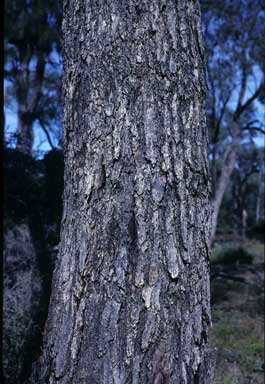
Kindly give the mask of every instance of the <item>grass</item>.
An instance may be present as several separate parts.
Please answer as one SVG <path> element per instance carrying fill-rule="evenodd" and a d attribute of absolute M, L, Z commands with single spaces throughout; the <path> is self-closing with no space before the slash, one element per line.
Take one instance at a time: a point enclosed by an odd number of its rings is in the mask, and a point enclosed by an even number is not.
<path fill-rule="evenodd" d="M 218 349 L 217 364 L 214 384 L 264 384 L 264 314 L 261 302 L 264 293 L 257 292 L 252 285 L 245 285 L 241 283 L 224 280 L 213 281 L 211 289 L 214 300 L 212 312 L 213 327 L 210 334 L 210 344 Z M 252 263 L 251 264 L 252 268 L 261 264 L 264 260 L 264 246 L 256 241 L 246 242 L 243 254 L 251 256 Z M 224 247 L 218 245 L 214 250 L 213 255 L 214 263 L 222 264 L 223 255 L 228 254 L 227 250 L 232 253 L 233 248 L 230 244 Z M 256 274 L 251 274 L 246 270 L 244 278 L 252 283 Z M 223 265 L 225 269 L 229 263 L 226 259 Z M 235 244 L 234 249 L 238 250 L 238 246 Z"/>
<path fill-rule="evenodd" d="M 245 371 L 257 370 L 262 369 L 262 365 L 264 361 L 264 342 L 262 326 L 261 322 L 259 318 L 253 319 L 239 311 L 233 311 L 229 313 L 222 312 L 222 317 L 217 321 L 216 321 L 212 331 L 212 342 L 218 349 L 230 352 L 226 355 L 239 363 L 241 369 Z M 216 313 L 213 310 L 213 321 Z"/>
<path fill-rule="evenodd" d="M 225 376 L 224 379 L 224 384 L 233 384 L 233 380 L 232 382 L 233 378 L 230 376 Z"/>

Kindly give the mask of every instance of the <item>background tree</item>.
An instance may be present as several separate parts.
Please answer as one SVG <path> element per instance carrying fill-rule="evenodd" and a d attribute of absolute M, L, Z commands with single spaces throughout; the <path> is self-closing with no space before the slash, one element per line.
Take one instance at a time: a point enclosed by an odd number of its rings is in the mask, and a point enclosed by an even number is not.
<path fill-rule="evenodd" d="M 5 135 L 8 143 L 9 133 L 16 131 L 16 150 L 5 145 L 4 162 L 5 185 L 4 228 L 4 280 L 3 317 L 4 323 L 3 332 L 4 338 L 3 349 L 4 359 L 3 363 L 4 379 L 7 384 L 18 384 L 25 383 L 30 373 L 32 362 L 39 353 L 44 323 L 46 319 L 54 260 L 54 246 L 58 244 L 59 238 L 61 214 L 61 198 L 63 178 L 62 152 L 53 149 L 40 160 L 36 160 L 36 153 L 32 152 L 34 142 L 35 148 L 38 140 L 34 140 L 33 130 L 41 129 L 46 137 L 46 148 L 58 146 L 60 134 L 60 46 L 59 42 L 61 9 L 61 1 L 27 0 L 8 0 L 5 4 L 5 64 L 4 68 L 5 84 L 5 107 L 10 109 L 7 121 L 12 114 L 17 116 L 17 128 L 5 126 Z"/>
<path fill-rule="evenodd" d="M 63 173 L 63 159 L 62 152 L 58 150 L 49 151 L 42 160 L 37 160 L 14 149 L 6 148 L 4 159 L 4 219 L 3 286 L 3 375 L 5 384 L 24 384 L 30 375 L 32 363 L 40 353 L 42 334 L 47 315 L 51 286 L 52 273 L 57 253 L 59 238 L 62 207 Z"/>
<path fill-rule="evenodd" d="M 264 152 L 263 148 L 258 147 L 253 143 L 246 143 L 241 145 L 238 151 L 234 172 L 231 176 L 228 187 L 225 193 L 218 221 L 217 233 L 223 236 L 232 234 L 234 241 L 238 241 L 239 237 L 243 234 L 244 230 L 243 225 L 243 211 L 247 211 L 247 216 L 246 229 L 249 231 L 257 222 L 256 218 L 257 214 L 257 205 L 259 212 L 259 220 L 263 218 L 264 220 L 264 205 L 261 200 L 264 189 L 264 182 L 265 178 L 264 167 Z"/>
<path fill-rule="evenodd" d="M 265 59 L 264 55 L 265 49 L 264 37 L 265 27 L 264 0 L 243 0 L 215 2 L 202 0 L 204 34 L 207 48 L 207 70 L 208 90 L 207 109 L 208 125 L 210 140 L 210 149 L 209 153 L 211 165 L 213 184 L 213 193 L 212 197 L 213 215 L 211 241 L 214 239 L 220 207 L 232 173 L 235 168 L 237 154 L 241 144 L 247 141 L 251 141 L 253 137 L 259 133 L 264 134 L 264 118 L 261 105 L 264 101 L 265 86 L 264 81 Z"/>
<path fill-rule="evenodd" d="M 33 131 L 34 123 L 39 125 L 45 134 L 49 144 L 53 149 L 58 140 L 58 129 L 60 118 L 59 92 L 60 88 L 60 53 L 59 35 L 61 19 L 61 2 L 50 0 L 8 0 L 5 4 L 5 69 L 4 74 L 6 82 L 5 92 L 6 96 L 6 104 L 13 105 L 13 111 L 17 112 L 16 146 L 18 150 L 31 156 L 34 136 Z"/>
<path fill-rule="evenodd" d="M 245 145 L 247 144 L 241 146 L 238 156 L 237 162 L 234 173 L 233 173 L 231 182 L 232 186 L 232 193 L 235 211 L 237 218 L 237 233 L 240 233 L 240 229 L 241 227 L 243 232 L 245 229 L 242 221 L 244 209 L 247 213 L 248 220 L 246 224 L 250 227 L 254 225 L 256 221 L 257 204 L 259 204 L 259 192 L 262 186 L 260 174 L 264 173 L 264 153 L 262 149 L 258 150 L 255 145 Z"/>
<path fill-rule="evenodd" d="M 197 1 L 137 1 L 87 2 L 76 0 L 66 4 L 63 25 L 63 43 L 64 65 L 63 89 L 65 172 L 64 209 L 60 250 L 54 277 L 53 291 L 48 319 L 40 375 L 34 382 L 61 383 L 184 383 L 211 383 L 212 360 L 207 348 L 208 328 L 210 321 L 208 268 L 209 186 L 207 159 L 207 137 L 204 106 L 205 88 L 203 48 L 201 41 L 199 5 Z"/>

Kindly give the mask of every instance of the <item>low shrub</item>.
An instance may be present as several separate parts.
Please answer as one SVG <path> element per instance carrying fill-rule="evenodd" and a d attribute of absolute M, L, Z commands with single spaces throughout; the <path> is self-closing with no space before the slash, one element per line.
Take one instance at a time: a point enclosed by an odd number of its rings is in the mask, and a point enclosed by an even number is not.
<path fill-rule="evenodd" d="M 212 264 L 232 265 L 239 264 L 239 265 L 246 264 L 252 264 L 253 262 L 253 255 L 251 254 L 246 250 L 242 247 L 237 247 L 239 248 L 229 248 L 224 251 L 219 253 L 212 262 Z"/>

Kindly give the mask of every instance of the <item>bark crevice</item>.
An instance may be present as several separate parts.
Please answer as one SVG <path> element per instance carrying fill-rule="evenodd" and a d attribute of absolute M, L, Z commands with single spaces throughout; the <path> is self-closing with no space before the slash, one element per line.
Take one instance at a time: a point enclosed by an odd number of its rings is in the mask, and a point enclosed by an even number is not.
<path fill-rule="evenodd" d="M 161 12 L 160 1 L 117 1 L 98 3 L 75 0 L 65 9 L 63 29 L 64 62 L 63 103 L 65 139 L 65 205 L 59 257 L 54 278 L 53 291 L 45 336 L 44 363 L 41 369 L 45 383 L 75 384 L 90 383 L 119 384 L 180 383 L 193 384 L 199 366 L 203 364 L 207 343 L 204 335 L 207 331 L 210 314 L 208 267 L 209 185 L 206 147 L 207 143 L 204 104 L 205 85 L 204 68 L 197 36 L 200 32 L 198 3 L 190 0 L 173 1 Z M 79 49 L 86 64 L 80 64 Z M 51 371 L 61 378 L 57 381 Z"/>

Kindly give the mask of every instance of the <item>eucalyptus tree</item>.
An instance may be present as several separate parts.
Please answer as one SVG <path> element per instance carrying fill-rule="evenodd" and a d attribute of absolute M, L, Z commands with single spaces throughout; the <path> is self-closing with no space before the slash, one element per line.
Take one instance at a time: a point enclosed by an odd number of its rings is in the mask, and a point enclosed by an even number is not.
<path fill-rule="evenodd" d="M 6 82 L 5 92 L 6 104 L 15 105 L 13 113 L 17 113 L 16 144 L 18 150 L 31 156 L 34 138 L 33 125 L 37 122 L 45 134 L 51 147 L 54 147 L 56 128 L 60 118 L 60 105 L 59 101 L 60 87 L 60 45 L 59 40 L 61 16 L 61 2 L 50 0 L 6 0 L 5 5 L 5 66 L 4 75 Z"/>
<path fill-rule="evenodd" d="M 260 218 L 262 213 L 262 203 L 261 199 L 264 194 L 264 148 L 258 148 L 254 143 L 250 144 L 249 143 L 242 145 L 238 153 L 237 160 L 234 172 L 231 177 L 231 187 L 230 206 L 230 210 L 233 209 L 235 214 L 235 220 L 234 224 L 238 235 L 242 229 L 244 233 L 243 223 L 244 211 L 247 213 L 247 218 L 246 229 L 258 223 L 257 217 Z"/>
<path fill-rule="evenodd" d="M 53 166 L 53 175 L 60 164 L 60 154 L 55 151 L 42 162 L 31 157 L 34 138 L 33 131 L 36 122 L 41 126 L 51 146 L 55 145 L 56 126 L 60 117 L 59 93 L 60 89 L 59 40 L 61 6 L 59 1 L 43 0 L 6 0 L 5 5 L 5 41 L 4 48 L 5 58 L 4 69 L 6 106 L 12 108 L 13 114 L 17 114 L 16 143 L 18 151 L 5 147 L 4 164 L 5 174 L 4 237 L 3 304 L 4 335 L 3 352 L 5 357 L 3 363 L 3 379 L 8 384 L 23 384 L 30 374 L 32 361 L 38 352 L 42 334 L 42 328 L 47 312 L 52 265 L 51 239 L 57 238 L 57 227 L 59 219 L 57 213 L 60 209 L 60 195 L 56 194 L 56 188 L 61 180 L 60 175 L 56 175 L 56 180 L 50 180 L 49 158 L 56 158 L 56 162 Z M 45 204 L 49 193 L 49 183 L 53 186 L 53 200 Z"/>
<path fill-rule="evenodd" d="M 44 338 L 43 355 L 33 373 L 33 382 L 46 383 L 168 383 L 212 383 L 213 357 L 207 346 L 210 317 L 208 240 L 209 230 L 209 185 L 207 151 L 207 135 L 204 104 L 205 95 L 204 50 L 201 37 L 199 1 L 117 0 L 99 2 L 73 0 L 65 1 L 63 23 L 63 103 L 65 174 L 64 205 L 60 249 L 54 276 L 52 294 Z"/>
<path fill-rule="evenodd" d="M 207 100 L 207 116 L 210 142 L 209 151 L 213 182 L 212 205 L 213 209 L 211 243 L 214 239 L 219 211 L 231 176 L 236 164 L 237 154 L 242 143 L 251 141 L 254 136 L 265 134 L 264 125 L 264 103 L 265 85 L 264 81 L 265 61 L 265 42 L 264 38 L 265 26 L 264 0 L 239 0 L 231 1 L 227 0 L 217 1 L 201 0 L 203 16 L 203 29 L 205 38 L 207 62 L 207 81 L 208 85 Z"/>

